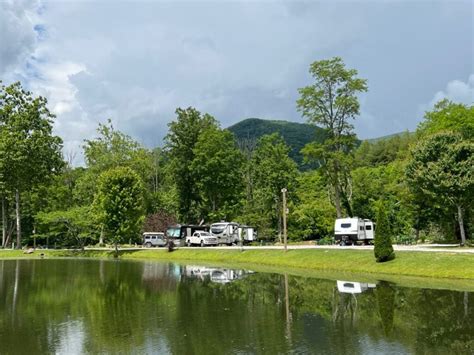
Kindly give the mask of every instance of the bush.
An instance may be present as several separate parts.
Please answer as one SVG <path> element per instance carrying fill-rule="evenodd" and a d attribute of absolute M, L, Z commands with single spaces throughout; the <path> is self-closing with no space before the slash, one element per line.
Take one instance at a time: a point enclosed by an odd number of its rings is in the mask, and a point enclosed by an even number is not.
<path fill-rule="evenodd" d="M 395 258 L 395 254 L 393 248 L 391 240 L 391 232 L 387 215 L 385 206 L 383 201 L 379 201 L 377 208 L 376 225 L 374 245 L 374 254 L 377 262 L 384 262 L 389 261 Z"/>

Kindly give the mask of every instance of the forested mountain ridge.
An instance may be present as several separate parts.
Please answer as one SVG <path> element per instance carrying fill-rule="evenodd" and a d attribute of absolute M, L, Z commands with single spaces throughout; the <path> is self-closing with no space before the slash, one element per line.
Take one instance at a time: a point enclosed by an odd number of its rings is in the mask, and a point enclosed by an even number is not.
<path fill-rule="evenodd" d="M 230 131 L 234 134 L 237 141 L 244 139 L 253 139 L 258 140 L 261 136 L 274 133 L 279 133 L 283 138 L 287 145 L 291 148 L 289 156 L 301 167 L 303 164 L 303 156 L 300 151 L 308 143 L 313 141 L 322 142 L 324 135 L 324 130 L 317 126 L 305 123 L 292 122 L 281 120 L 270 120 L 255 118 L 247 118 L 227 128 Z"/>

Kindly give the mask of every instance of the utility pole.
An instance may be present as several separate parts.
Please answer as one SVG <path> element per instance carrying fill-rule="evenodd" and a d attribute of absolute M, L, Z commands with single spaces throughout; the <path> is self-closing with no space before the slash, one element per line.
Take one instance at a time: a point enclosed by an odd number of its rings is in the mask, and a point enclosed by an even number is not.
<path fill-rule="evenodd" d="M 286 194 L 287 190 L 286 188 L 282 188 L 281 190 L 282 194 L 283 208 L 283 227 L 284 243 L 284 247 L 285 253 L 287 250 L 287 233 L 286 216 L 287 212 L 286 201 Z"/>

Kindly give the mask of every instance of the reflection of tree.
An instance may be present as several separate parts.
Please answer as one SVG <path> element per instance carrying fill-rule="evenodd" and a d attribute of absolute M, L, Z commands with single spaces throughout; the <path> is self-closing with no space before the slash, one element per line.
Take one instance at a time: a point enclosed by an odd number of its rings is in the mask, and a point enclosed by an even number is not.
<path fill-rule="evenodd" d="M 377 286 L 375 291 L 377 302 L 378 311 L 382 324 L 385 335 L 391 334 L 393 327 L 394 318 L 395 296 L 395 291 L 393 287 L 387 282 L 381 281 Z"/>

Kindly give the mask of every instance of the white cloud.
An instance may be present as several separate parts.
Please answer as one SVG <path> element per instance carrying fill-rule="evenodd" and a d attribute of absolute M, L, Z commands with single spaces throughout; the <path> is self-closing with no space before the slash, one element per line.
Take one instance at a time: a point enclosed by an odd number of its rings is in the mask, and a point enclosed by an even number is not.
<path fill-rule="evenodd" d="M 474 74 L 471 74 L 466 82 L 459 80 L 454 80 L 449 82 L 446 87 L 443 91 L 438 91 L 428 105 L 429 108 L 432 108 L 438 102 L 443 99 L 448 99 L 454 102 L 470 105 L 474 104 Z"/>

